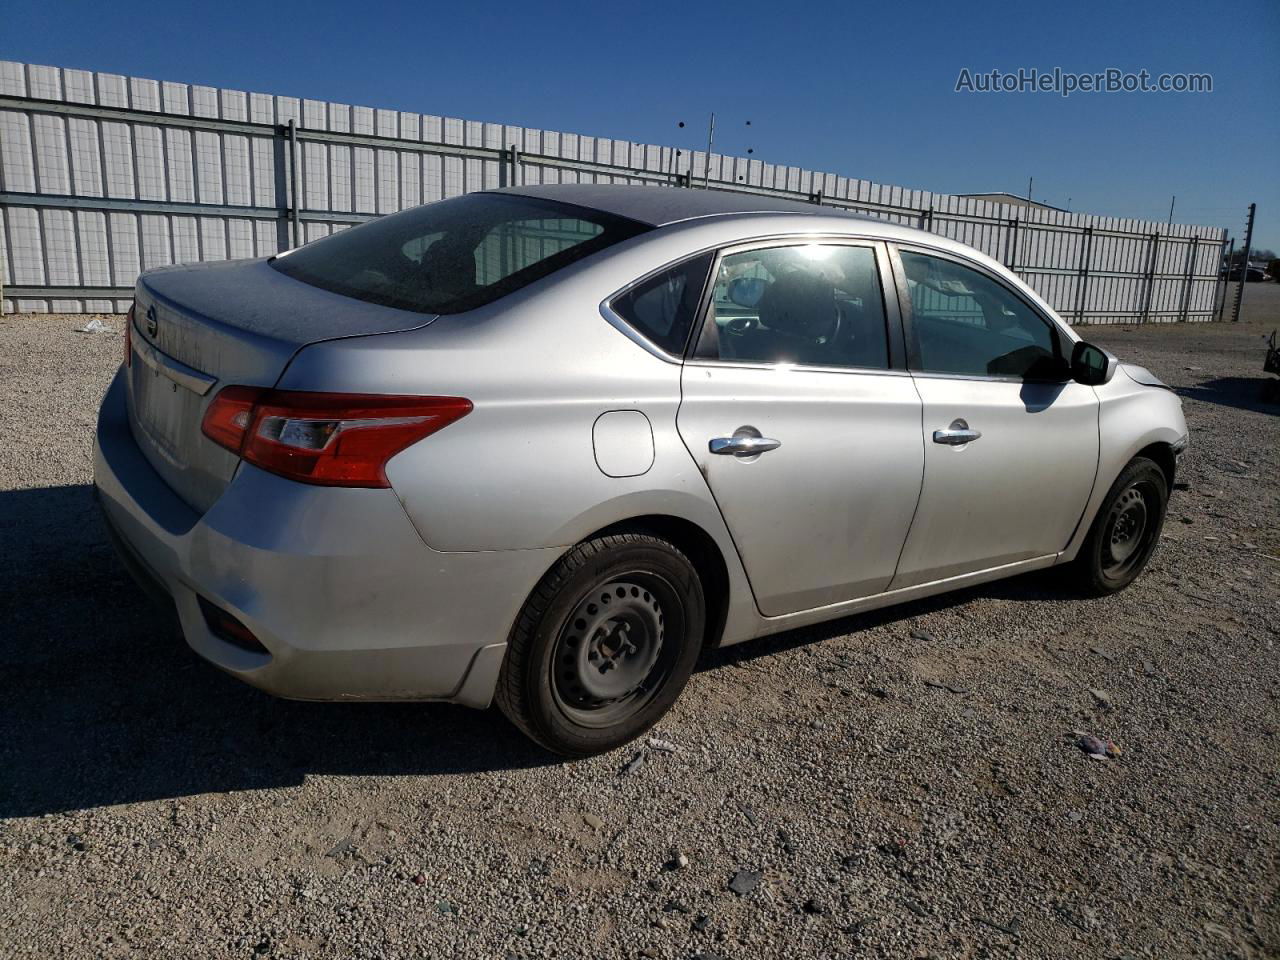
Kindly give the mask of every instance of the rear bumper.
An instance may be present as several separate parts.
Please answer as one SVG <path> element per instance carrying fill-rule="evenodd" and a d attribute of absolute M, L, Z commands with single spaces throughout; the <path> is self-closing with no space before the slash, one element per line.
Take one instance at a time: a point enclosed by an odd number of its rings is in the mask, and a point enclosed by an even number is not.
<path fill-rule="evenodd" d="M 136 577 L 173 601 L 188 645 L 216 666 L 272 694 L 297 699 L 447 700 L 484 708 L 491 700 L 511 623 L 538 579 L 555 558 L 556 550 L 440 554 L 423 544 L 392 490 L 322 488 L 295 483 L 243 464 L 214 506 L 200 516 L 166 485 L 140 452 L 128 426 L 123 375 L 116 375 L 101 407 L 94 452 L 95 481 L 100 503 L 117 548 Z M 200 597 L 227 611 L 251 630 L 268 652 L 248 650 L 212 634 L 200 609 Z"/>

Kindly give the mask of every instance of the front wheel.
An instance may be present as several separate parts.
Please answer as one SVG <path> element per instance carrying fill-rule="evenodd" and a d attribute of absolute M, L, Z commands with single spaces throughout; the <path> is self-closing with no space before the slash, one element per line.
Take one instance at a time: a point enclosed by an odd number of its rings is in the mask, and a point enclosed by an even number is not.
<path fill-rule="evenodd" d="M 1101 506 L 1075 564 L 1078 578 L 1084 588 L 1090 592 L 1103 595 L 1116 592 L 1126 587 L 1141 573 L 1158 543 L 1166 512 L 1169 491 L 1165 474 L 1155 462 L 1139 456 L 1129 463 L 1112 486 Z"/>
<path fill-rule="evenodd" d="M 500 709 L 519 729 L 547 749 L 566 756 L 584 756 L 613 749 L 642 734 L 668 710 L 686 684 L 699 654 L 705 625 L 705 603 L 701 582 L 693 565 L 679 548 L 662 538 L 638 532 L 603 536 L 575 546 L 550 570 L 526 602 L 510 638 L 495 697 Z"/>

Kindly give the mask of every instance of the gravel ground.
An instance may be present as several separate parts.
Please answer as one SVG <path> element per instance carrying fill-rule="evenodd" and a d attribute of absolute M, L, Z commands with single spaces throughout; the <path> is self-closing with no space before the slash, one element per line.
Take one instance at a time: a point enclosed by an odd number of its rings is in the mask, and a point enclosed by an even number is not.
<path fill-rule="evenodd" d="M 88 317 L 11 317 L 0 321 L 0 557 L 0 670 L 0 953 L 6 956 L 375 957 L 1253 957 L 1280 956 L 1280 522 L 1280 409 L 1257 402 L 1263 333 L 1280 324 L 1280 285 L 1250 285 L 1249 324 L 1089 329 L 1086 335 L 1153 369 L 1182 393 L 1193 438 L 1160 550 L 1134 588 L 1108 600 L 1073 600 L 1051 575 L 1035 575 L 711 653 L 651 743 L 583 762 L 559 763 L 526 743 L 497 715 L 441 705 L 326 705 L 275 701 L 201 663 L 176 636 L 173 621 L 142 598 L 113 558 L 92 505 L 90 439 L 96 405 L 121 352 L 121 318 L 104 318 L 112 333 L 75 333 Z M 1075 730 L 1115 740 L 1123 754 L 1104 763 L 1074 747 Z"/>

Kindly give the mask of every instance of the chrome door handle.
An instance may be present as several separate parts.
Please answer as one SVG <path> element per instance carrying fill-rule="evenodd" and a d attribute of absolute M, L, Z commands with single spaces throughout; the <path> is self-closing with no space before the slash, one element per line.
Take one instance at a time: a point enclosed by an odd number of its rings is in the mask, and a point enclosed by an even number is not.
<path fill-rule="evenodd" d="M 711 454 L 743 456 L 753 456 L 779 448 L 782 443 L 778 440 L 755 436 L 735 436 L 710 439 L 709 448 Z"/>
<path fill-rule="evenodd" d="M 966 444 L 981 438 L 981 432 L 970 428 L 965 420 L 956 418 L 947 429 L 934 430 L 933 439 L 935 443 L 956 446 Z"/>

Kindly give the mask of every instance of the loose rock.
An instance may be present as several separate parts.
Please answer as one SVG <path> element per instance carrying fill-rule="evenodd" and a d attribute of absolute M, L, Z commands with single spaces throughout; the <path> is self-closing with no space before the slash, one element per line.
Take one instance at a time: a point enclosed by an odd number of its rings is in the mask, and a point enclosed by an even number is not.
<path fill-rule="evenodd" d="M 742 896 L 753 892 L 758 886 L 762 876 L 762 871 L 738 870 L 729 882 L 729 889 L 736 894 Z"/>

